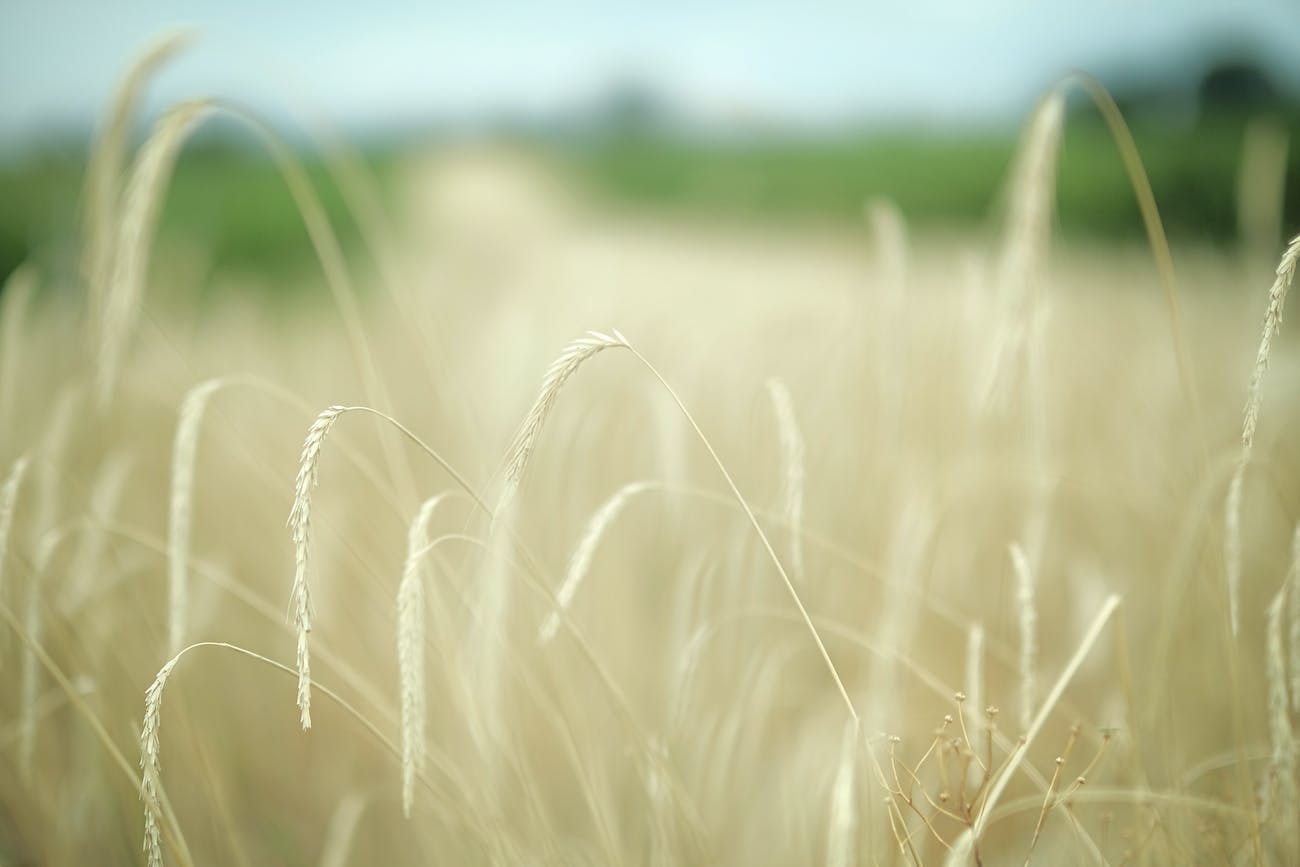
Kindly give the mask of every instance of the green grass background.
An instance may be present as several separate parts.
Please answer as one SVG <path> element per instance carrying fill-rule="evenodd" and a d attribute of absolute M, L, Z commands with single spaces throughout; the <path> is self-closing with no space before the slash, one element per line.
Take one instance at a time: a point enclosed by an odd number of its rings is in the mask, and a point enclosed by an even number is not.
<path fill-rule="evenodd" d="M 863 202 L 876 195 L 891 198 L 914 225 L 967 224 L 992 217 L 1017 144 L 1014 132 L 945 136 L 871 131 L 816 138 L 772 135 L 750 140 L 705 141 L 661 135 L 594 136 L 523 143 L 557 168 L 578 190 L 603 204 L 652 210 L 669 216 L 691 215 L 750 221 L 807 221 L 848 224 L 861 219 Z M 202 248 L 215 264 L 273 275 L 300 268 L 310 262 L 310 248 L 296 207 L 271 161 L 240 145 L 207 138 L 189 147 L 181 156 L 161 220 L 163 243 L 185 241 Z M 1182 130 L 1137 124 L 1133 131 L 1170 236 L 1176 241 L 1229 245 L 1236 240 L 1235 187 L 1246 123 L 1223 118 Z M 26 259 L 50 270 L 75 259 L 64 254 L 75 242 L 83 158 L 79 150 L 65 147 L 34 151 L 0 165 L 0 275 L 6 275 Z M 1101 121 L 1084 116 L 1069 119 L 1060 163 L 1057 232 L 1067 240 L 1140 238 L 1142 222 L 1117 151 Z M 321 164 L 307 156 L 309 172 L 345 242 L 356 237 L 342 201 Z M 1284 232 L 1300 227 L 1300 146 L 1289 147 Z M 367 160 L 382 182 L 390 182 L 408 147 L 393 143 L 366 151 Z M 1286 124 L 1291 143 L 1300 138 L 1300 121 Z"/>

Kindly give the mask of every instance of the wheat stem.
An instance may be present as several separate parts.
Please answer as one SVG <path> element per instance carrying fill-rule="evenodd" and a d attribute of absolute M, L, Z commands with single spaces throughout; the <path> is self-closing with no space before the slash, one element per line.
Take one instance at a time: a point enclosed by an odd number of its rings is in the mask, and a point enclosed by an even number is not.
<path fill-rule="evenodd" d="M 789 552 L 792 576 L 797 582 L 804 577 L 804 556 L 802 542 L 802 523 L 805 476 L 805 446 L 795 415 L 792 397 L 784 383 L 776 379 L 769 379 L 766 384 L 776 420 L 781 444 L 784 472 L 782 498 L 786 520 L 789 526 Z"/>
<path fill-rule="evenodd" d="M 755 515 L 753 510 L 735 483 L 725 465 L 677 393 L 653 365 L 615 330 L 614 334 L 664 388 L 682 413 L 688 423 L 706 449 L 757 535 L 765 551 L 777 570 L 815 644 L 851 719 L 859 721 L 860 717 L 814 623 L 790 577 Z"/>
<path fill-rule="evenodd" d="M 204 414 L 209 399 L 225 382 L 221 379 L 210 379 L 191 388 L 182 399 L 174 441 L 169 508 L 168 562 L 168 654 L 173 657 L 183 647 L 188 616 L 188 567 L 197 447 Z"/>
<path fill-rule="evenodd" d="M 1290 566 L 1286 580 L 1288 596 L 1288 640 L 1291 677 L 1291 706 L 1293 712 L 1300 712 L 1300 525 L 1297 525 L 1293 535 Z"/>
<path fill-rule="evenodd" d="M 1036 698 L 1037 616 L 1035 593 L 1035 581 L 1023 549 L 1015 542 L 1008 547 L 1016 580 L 1018 617 L 1020 636 L 1019 670 L 1021 686 L 1020 730 L 1028 730 L 1033 715 Z"/>
<path fill-rule="evenodd" d="M 29 458 L 24 455 L 15 460 L 0 487 L 0 593 L 3 593 L 5 585 L 5 566 L 17 497 L 29 464 Z"/>
<path fill-rule="evenodd" d="M 1283 626 L 1287 589 L 1284 583 L 1267 610 L 1266 651 L 1267 712 L 1272 752 L 1270 768 L 1275 788 L 1272 793 L 1277 798 L 1273 803 L 1283 819 L 1285 830 L 1294 832 L 1296 807 L 1300 800 L 1296 777 L 1297 763 L 1295 739 L 1289 716 Z"/>

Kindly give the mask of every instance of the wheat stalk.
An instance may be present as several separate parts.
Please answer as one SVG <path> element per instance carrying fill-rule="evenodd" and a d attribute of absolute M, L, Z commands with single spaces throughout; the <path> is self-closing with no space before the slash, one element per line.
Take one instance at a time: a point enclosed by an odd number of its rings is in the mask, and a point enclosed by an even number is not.
<path fill-rule="evenodd" d="M 867 204 L 866 215 L 873 237 L 880 278 L 879 304 L 876 312 L 877 324 L 876 380 L 879 393 L 878 429 L 879 449 L 884 454 L 895 453 L 898 446 L 909 373 L 903 337 L 905 327 L 908 245 L 906 226 L 901 213 L 892 201 L 878 197 Z"/>
<path fill-rule="evenodd" d="M 1102 631 L 1121 601 L 1119 595 L 1111 594 L 1093 620 L 1078 647 L 1053 686 L 1043 704 L 1038 710 L 1018 749 L 1014 750 L 995 778 L 990 781 L 991 786 L 981 805 L 973 823 L 952 846 L 944 863 L 949 867 L 959 867 L 969 862 L 984 831 L 987 827 L 1003 793 L 1026 756 L 1029 746 L 1036 739 L 1047 719 L 1100 636 Z"/>
<path fill-rule="evenodd" d="M 1183 329 L 1178 284 L 1173 258 L 1152 188 L 1135 141 L 1119 107 L 1112 96 L 1098 80 L 1082 72 L 1074 71 L 1066 78 L 1079 83 L 1094 103 L 1107 126 L 1110 136 L 1118 151 L 1141 214 L 1148 242 L 1164 292 L 1181 390 L 1191 412 L 1203 463 L 1206 457 L 1200 402 Z"/>
<path fill-rule="evenodd" d="M 1281 236 L 1285 198 L 1289 140 L 1287 132 L 1273 118 L 1259 117 L 1251 120 L 1245 127 L 1236 183 L 1236 200 L 1238 239 L 1249 251 L 1271 250 Z"/>
<path fill-rule="evenodd" d="M 408 531 L 408 547 L 397 598 L 398 634 L 398 655 L 401 701 L 402 779 L 403 815 L 409 819 L 414 799 L 414 785 L 425 759 L 427 708 L 425 677 L 425 598 L 420 567 L 422 556 L 428 549 L 428 526 L 434 511 L 445 495 L 439 494 L 426 500 L 421 506 Z"/>
<path fill-rule="evenodd" d="M 1268 366 L 1273 336 L 1279 333 L 1286 296 L 1295 274 L 1297 263 L 1300 259 L 1300 234 L 1290 242 L 1279 263 L 1274 283 L 1270 287 L 1262 334 L 1250 383 L 1248 399 L 1243 420 L 1242 437 L 1243 452 L 1248 457 L 1253 445 L 1263 394 L 1263 378 Z"/>
<path fill-rule="evenodd" d="M 1243 557 L 1241 534 L 1241 505 L 1245 471 L 1247 463 L 1246 459 L 1239 459 L 1230 482 L 1225 500 L 1224 539 L 1225 576 L 1229 607 L 1229 617 L 1233 637 L 1237 635 L 1239 628 L 1239 604 Z"/>
<path fill-rule="evenodd" d="M 20 360 L 23 354 L 23 331 L 26 324 L 29 304 L 37 286 L 37 277 L 34 267 L 24 264 L 15 269 L 0 287 L 0 437 L 9 442 L 15 435 L 12 425 L 17 420 L 14 411 L 14 401 L 17 388 Z"/>
<path fill-rule="evenodd" d="M 103 586 L 103 565 L 101 561 L 106 545 L 107 527 L 110 523 L 135 468 L 134 455 L 123 448 L 108 455 L 97 473 L 90 493 L 87 520 L 81 530 L 77 550 L 66 573 L 66 579 L 59 603 L 63 611 L 77 611 L 94 592 Z"/>
<path fill-rule="evenodd" d="M 887 198 L 874 198 L 867 203 L 864 212 L 872 231 L 883 277 L 884 293 L 889 306 L 895 310 L 903 303 L 908 261 L 908 245 L 906 223 L 896 204 Z"/>
<path fill-rule="evenodd" d="M 295 575 L 290 598 L 290 611 L 297 633 L 297 659 L 298 681 L 297 700 L 302 728 L 306 730 L 311 728 L 310 704 L 311 690 L 309 638 L 314 614 L 308 579 L 311 503 L 312 494 L 318 483 L 318 464 L 324 441 L 335 421 L 350 408 L 334 405 L 321 412 L 311 426 L 305 439 L 295 484 L 295 494 L 288 522 L 295 551 Z"/>
<path fill-rule="evenodd" d="M 350 860 L 349 856 L 359 823 L 367 804 L 366 797 L 359 793 L 353 791 L 340 799 L 332 814 L 325 833 L 318 867 L 346 867 Z"/>
<path fill-rule="evenodd" d="M 5 585 L 4 578 L 7 555 L 17 497 L 29 464 L 29 458 L 24 455 L 15 460 L 0 487 L 0 593 L 2 593 Z"/>
<path fill-rule="evenodd" d="M 886 583 L 878 609 L 875 639 L 886 652 L 872 656 L 869 671 L 869 681 L 873 692 L 885 700 L 871 702 L 863 722 L 867 732 L 895 731 L 902 723 L 899 703 L 895 700 L 899 694 L 898 679 L 900 670 L 894 655 L 903 652 L 917 625 L 918 606 L 911 589 L 923 585 L 926 558 L 935 529 L 935 512 L 928 489 L 922 485 L 912 485 L 893 512 L 893 531 L 889 538 L 887 559 L 884 571 Z"/>
<path fill-rule="evenodd" d="M 1287 589 L 1285 583 L 1269 606 L 1266 639 L 1267 710 L 1272 751 L 1271 770 L 1277 789 L 1277 802 L 1283 815 L 1291 816 L 1289 824 L 1294 826 L 1296 805 L 1300 800 L 1296 779 L 1297 762 L 1296 747 L 1288 710 L 1288 699 L 1285 667 L 1286 663 L 1282 631 Z"/>
<path fill-rule="evenodd" d="M 1279 333 L 1286 296 L 1293 279 L 1300 256 L 1300 235 L 1296 235 L 1285 251 L 1277 267 L 1275 280 L 1270 288 L 1261 339 L 1251 377 L 1242 426 L 1241 449 L 1225 502 L 1225 569 L 1231 627 L 1234 638 L 1238 633 L 1240 624 L 1239 603 L 1243 556 L 1241 536 L 1241 505 L 1245 471 L 1251 460 L 1263 393 L 1263 378 L 1268 367 L 1273 337 Z"/>
<path fill-rule="evenodd" d="M 681 859 L 675 850 L 676 831 L 672 809 L 671 778 L 666 766 L 668 759 L 668 747 L 661 737 L 652 737 L 646 747 L 645 755 L 640 763 L 651 815 L 650 822 L 650 855 L 648 862 L 651 867 L 677 864 Z"/>
<path fill-rule="evenodd" d="M 539 644 L 545 644 L 553 640 L 559 629 L 562 615 L 567 612 L 577 591 L 588 573 L 597 547 L 606 530 L 617 518 L 628 502 L 639 493 L 657 487 L 656 483 L 649 481 L 636 481 L 624 485 L 593 514 L 570 558 L 565 578 L 556 594 L 556 607 L 545 619 L 539 628 L 537 639 Z"/>
<path fill-rule="evenodd" d="M 1021 684 L 1020 728 L 1027 731 L 1034 713 L 1036 688 L 1035 675 L 1037 651 L 1037 619 L 1034 578 L 1023 550 L 1018 544 L 1012 543 L 1008 548 L 1016 580 L 1018 617 L 1020 637 L 1019 671 Z"/>
<path fill-rule="evenodd" d="M 965 691 L 976 720 L 975 725 L 980 725 L 978 720 L 982 719 L 984 705 L 984 646 L 985 636 L 983 626 L 977 623 L 970 626 L 968 634 L 965 687 Z"/>
<path fill-rule="evenodd" d="M 669 395 L 707 452 L 759 539 L 765 552 L 771 560 L 779 575 L 814 643 L 851 719 L 859 720 L 860 716 L 818 631 L 794 584 L 754 513 L 747 499 L 743 495 L 712 444 L 675 390 L 653 364 L 618 333 L 614 332 L 622 344 L 659 383 Z"/>
<path fill-rule="evenodd" d="M 1296 526 L 1292 540 L 1291 561 L 1286 580 L 1288 591 L 1288 637 L 1291 678 L 1291 698 L 1293 711 L 1300 712 L 1300 525 Z"/>
<path fill-rule="evenodd" d="M 238 654 L 292 677 L 296 674 L 295 669 L 243 647 L 225 642 L 204 641 L 188 645 L 164 664 L 145 693 L 145 707 L 140 736 L 141 753 L 139 787 L 144 806 L 144 849 L 149 867 L 162 867 L 162 831 L 159 820 L 166 818 L 170 827 L 169 839 L 177 849 L 178 859 L 184 864 L 194 864 L 183 834 L 162 788 L 160 756 L 161 713 L 164 690 L 178 662 L 189 652 L 202 648 L 213 648 Z M 318 686 L 319 691 L 346 713 L 378 742 L 395 755 L 400 751 L 372 721 L 336 692 L 325 686 Z M 117 753 L 105 731 L 99 732 L 112 753 Z M 0 607 L 0 615 L 13 621 L 7 610 Z M 88 713 L 96 728 L 101 729 L 95 716 Z M 51 671 L 58 675 L 58 668 L 51 667 Z"/>
<path fill-rule="evenodd" d="M 1282 639 L 1282 618 L 1286 605 L 1287 586 L 1283 585 L 1269 605 L 1269 625 L 1265 640 L 1269 650 L 1265 665 L 1265 673 L 1269 686 L 1269 740 L 1273 750 L 1273 772 L 1282 790 L 1280 801 L 1284 810 L 1293 810 L 1300 799 L 1296 792 L 1296 755 L 1295 734 L 1291 732 L 1291 717 L 1287 710 L 1287 661 Z"/>
<path fill-rule="evenodd" d="M 996 268 L 996 280 L 1000 294 L 1014 305 L 1025 302 L 1025 293 L 1031 291 L 1044 257 L 1051 228 L 1051 213 L 1055 199 L 1055 173 L 1065 114 L 1064 94 L 1057 88 L 1044 98 L 1031 118 L 1010 186 L 1010 206 L 1006 230 Z"/>
<path fill-rule="evenodd" d="M 182 400 L 174 439 L 169 507 L 168 562 L 168 651 L 171 656 L 177 654 L 183 645 L 187 621 L 188 599 L 188 565 L 190 544 L 193 490 L 198 440 L 208 399 L 225 383 L 223 379 L 210 379 L 191 388 Z"/>
<path fill-rule="evenodd" d="M 791 394 L 783 382 L 774 378 L 767 381 L 766 386 L 776 418 L 781 445 L 784 470 L 782 498 L 786 520 L 789 526 L 789 545 L 791 577 L 798 581 L 804 577 L 804 567 L 802 523 L 805 476 L 805 446 L 795 415 Z"/>
<path fill-rule="evenodd" d="M 21 662 L 18 760 L 20 771 L 24 779 L 29 779 L 32 772 L 37 734 L 36 709 L 40 687 L 40 668 L 34 648 L 43 642 L 44 622 L 42 615 L 43 587 L 50 565 L 59 546 L 71 535 L 72 524 L 47 530 L 41 537 L 37 545 L 33 565 L 35 579 L 29 587 L 23 627 L 31 643 L 25 646 Z"/>
<path fill-rule="evenodd" d="M 984 406 L 989 406 L 1008 392 L 1006 380 L 1014 362 L 1027 352 L 1036 316 L 1033 304 L 1038 295 L 1037 286 L 1048 249 L 1055 196 L 1055 173 L 1064 118 L 1064 95 L 1056 88 L 1043 99 L 1032 117 L 1018 156 L 1009 188 L 1009 209 L 1005 232 L 995 268 L 995 282 L 1000 319 L 982 389 Z M 1024 358 L 1024 365 L 1032 364 L 1033 358 Z"/>
<path fill-rule="evenodd" d="M 837 771 L 832 789 L 827 851 L 827 867 L 852 867 L 856 862 L 858 815 L 856 784 L 856 771 L 860 725 L 855 718 L 846 721 L 842 739 Z"/>
<path fill-rule="evenodd" d="M 121 204 L 120 197 L 126 147 L 136 109 L 146 85 L 159 68 L 191 42 L 194 34 L 189 31 L 177 31 L 162 35 L 139 55 L 113 95 L 104 128 L 91 150 L 86 171 L 84 197 L 84 242 L 82 262 L 83 275 L 89 287 L 94 312 L 98 314 L 109 283 L 114 249 L 113 244 Z"/>
<path fill-rule="evenodd" d="M 333 425 L 342 414 L 353 411 L 370 414 L 388 423 L 421 449 L 451 476 L 482 512 L 489 513 L 488 507 L 460 473 L 437 452 L 392 416 L 367 406 L 344 406 L 334 405 L 321 412 L 311 426 L 305 439 L 295 484 L 295 495 L 288 522 L 295 549 L 295 576 L 290 599 L 290 618 L 294 621 L 297 633 L 298 703 L 304 730 L 310 728 L 310 656 L 308 640 L 314 615 L 308 578 L 311 498 L 317 483 L 320 452 L 325 439 Z"/>
<path fill-rule="evenodd" d="M 506 465 L 504 487 L 495 512 L 500 514 L 509 506 L 515 496 L 540 432 L 566 380 L 586 361 L 607 348 L 627 347 L 626 339 L 615 329 L 609 335 L 593 331 L 569 344 L 546 370 L 540 391 L 512 443 Z"/>
<path fill-rule="evenodd" d="M 463 660 L 458 669 L 470 712 L 467 722 L 471 736 L 485 766 L 482 775 L 494 797 L 500 796 L 499 788 L 503 783 L 500 764 L 506 743 L 505 670 L 510 648 L 510 635 L 507 628 L 511 605 L 512 560 L 508 541 L 514 538 L 515 507 L 507 506 L 506 511 L 493 514 L 494 532 L 485 542 L 483 556 L 477 567 L 473 583 L 474 598 L 469 603 L 473 620 L 472 631 L 463 647 Z"/>
<path fill-rule="evenodd" d="M 117 250 L 113 262 L 110 290 L 105 298 L 98 338 L 97 395 L 101 408 L 106 406 L 116 382 L 126 343 L 138 315 L 146 270 L 163 195 L 178 153 L 188 133 L 211 107 L 208 100 L 195 100 L 174 106 L 159 121 L 136 159 L 124 197 L 117 238 Z"/>
<path fill-rule="evenodd" d="M 676 671 L 669 711 L 669 730 L 674 734 L 679 734 L 685 731 L 690 703 L 691 694 L 699 667 L 703 657 L 703 653 L 717 628 L 716 622 L 696 628 L 684 645 L 677 662 Z"/>

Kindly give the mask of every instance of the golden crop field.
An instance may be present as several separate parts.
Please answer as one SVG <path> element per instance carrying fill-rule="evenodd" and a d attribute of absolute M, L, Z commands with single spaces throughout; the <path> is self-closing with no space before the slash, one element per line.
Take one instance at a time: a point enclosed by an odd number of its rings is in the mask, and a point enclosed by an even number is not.
<path fill-rule="evenodd" d="M 382 197 L 346 150 L 329 165 L 364 242 L 363 254 L 346 253 L 293 151 L 261 131 L 303 218 L 302 242 L 319 264 L 288 306 L 229 290 L 193 250 L 155 245 L 172 171 L 194 129 L 238 108 L 202 100 L 167 110 L 138 149 L 129 135 L 139 90 L 174 45 L 143 58 L 108 111 L 85 180 L 78 252 L 59 273 L 20 268 L 0 295 L 0 864 L 726 864 L 1291 864 L 1300 854 L 1295 721 L 1300 704 L 1300 355 L 1280 316 L 1300 250 L 1167 246 L 1137 163 L 1129 163 L 1149 242 L 1059 244 L 1053 237 L 1053 189 L 1064 111 L 1059 91 L 1043 98 L 1010 169 L 1004 220 L 986 231 L 916 232 L 888 201 L 867 202 L 859 229 L 761 227 L 594 208 L 522 152 L 453 147 L 407 162 L 395 202 Z"/>

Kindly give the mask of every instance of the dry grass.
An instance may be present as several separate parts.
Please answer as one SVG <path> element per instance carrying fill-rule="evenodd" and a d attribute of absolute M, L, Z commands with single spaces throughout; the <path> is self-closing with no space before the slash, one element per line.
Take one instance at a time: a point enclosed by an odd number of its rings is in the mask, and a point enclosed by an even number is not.
<path fill-rule="evenodd" d="M 761 235 L 726 226 L 677 227 L 558 206 L 524 161 L 477 153 L 451 208 L 415 165 L 396 219 L 384 218 L 346 158 L 335 163 L 377 249 L 378 277 L 354 277 L 300 167 L 270 139 L 324 270 L 311 286 L 329 299 L 275 323 L 250 301 L 222 301 L 195 325 L 181 285 L 164 304 L 151 295 L 150 265 L 180 254 L 148 241 L 192 109 L 176 108 L 132 163 L 120 131 L 141 76 L 121 97 L 89 186 L 83 274 L 71 287 L 26 270 L 4 290 L 0 384 L 0 610 L 6 637 L 0 671 L 0 863 L 132 863 L 229 864 L 712 864 L 1291 863 L 1300 843 L 1289 803 L 1297 789 L 1294 724 L 1300 693 L 1300 459 L 1297 355 L 1279 320 L 1300 240 L 1289 248 L 1270 293 L 1249 278 L 1269 263 L 1194 248 L 1168 249 L 1117 114 L 1094 92 L 1126 155 L 1151 236 L 1150 249 L 1061 247 L 1050 238 L 1053 164 L 1063 116 L 1053 95 L 1031 122 L 1000 244 L 916 233 L 884 202 L 867 210 L 878 244 L 828 232 Z M 97 324 L 96 359 L 67 356 L 87 321 Z M 575 334 L 609 321 L 624 332 Z"/>

